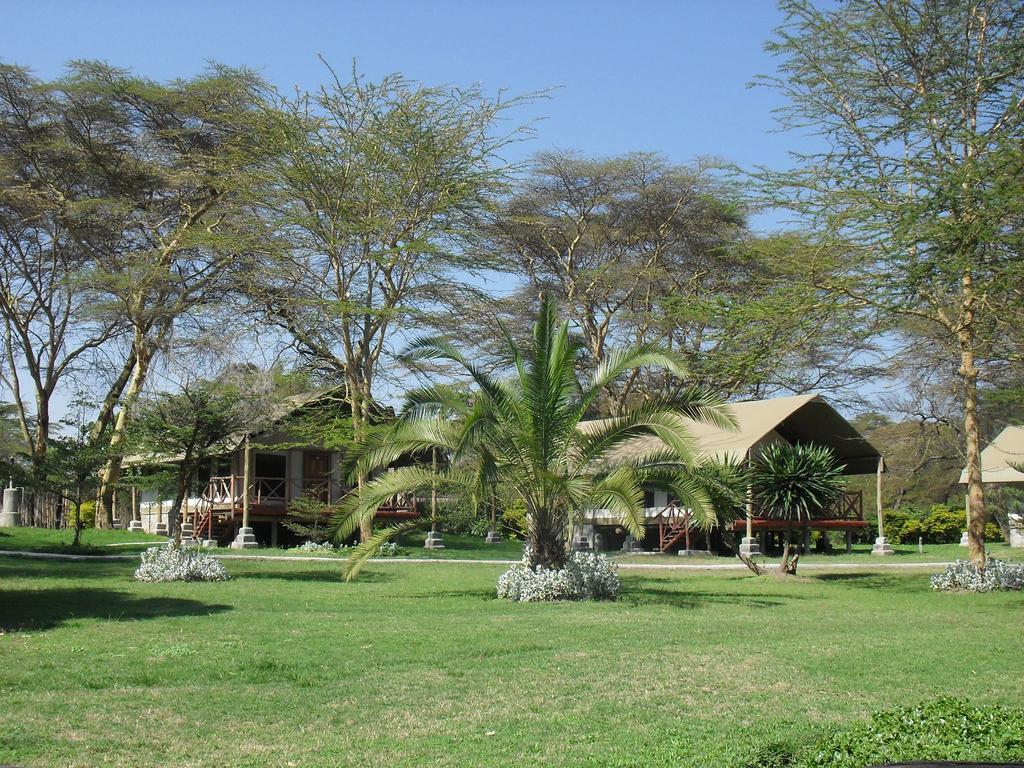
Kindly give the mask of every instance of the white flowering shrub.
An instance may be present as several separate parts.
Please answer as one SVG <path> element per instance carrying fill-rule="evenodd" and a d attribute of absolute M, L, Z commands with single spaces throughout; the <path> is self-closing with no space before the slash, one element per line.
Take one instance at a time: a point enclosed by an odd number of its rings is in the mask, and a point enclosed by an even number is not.
<path fill-rule="evenodd" d="M 933 589 L 941 591 L 958 591 L 985 592 L 1009 590 L 1024 590 L 1024 565 L 1018 565 L 991 558 L 987 560 L 985 569 L 981 572 L 971 561 L 959 560 L 947 566 L 945 570 L 931 577 L 931 585 Z"/>
<path fill-rule="evenodd" d="M 230 578 L 222 563 L 209 553 L 194 547 L 177 546 L 171 542 L 165 545 L 147 549 L 141 555 L 141 563 L 134 575 L 137 580 L 147 582 L 190 581 L 223 581 Z"/>
<path fill-rule="evenodd" d="M 293 551 L 298 551 L 307 553 L 324 554 L 337 554 L 339 550 L 345 547 L 337 547 L 329 542 L 321 542 L 307 541 L 302 544 L 293 548 Z"/>
<path fill-rule="evenodd" d="M 524 553 L 522 562 L 509 568 L 499 579 L 497 585 L 498 598 L 521 602 L 535 602 L 565 600 L 615 600 L 621 586 L 617 566 L 605 556 L 586 552 L 573 552 L 563 569 L 530 568 L 529 563 L 530 554 L 528 548 Z"/>
<path fill-rule="evenodd" d="M 384 542 L 376 554 L 377 557 L 400 557 L 408 554 L 407 550 L 400 546 L 394 542 Z"/>

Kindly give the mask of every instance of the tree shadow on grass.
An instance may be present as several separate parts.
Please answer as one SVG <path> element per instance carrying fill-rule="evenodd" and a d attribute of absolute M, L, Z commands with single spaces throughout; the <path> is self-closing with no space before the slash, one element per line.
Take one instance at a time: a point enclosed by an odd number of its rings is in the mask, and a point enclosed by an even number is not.
<path fill-rule="evenodd" d="M 754 608 L 773 608 L 781 606 L 794 599 L 804 599 L 800 596 L 767 595 L 756 595 L 741 593 L 707 592 L 643 588 L 628 588 L 621 592 L 618 599 L 620 603 L 636 606 L 663 605 L 684 609 L 694 609 L 714 605 L 728 604 Z"/>
<path fill-rule="evenodd" d="M 131 621 L 156 618 L 187 616 L 204 616 L 223 612 L 232 609 L 227 605 L 205 603 L 197 600 L 165 597 L 141 597 L 129 593 L 95 588 L 70 588 L 72 589 L 6 590 L 0 593 L 0 627 L 5 631 L 40 631 L 56 628 L 68 621 L 78 619 L 94 619 L 116 621 Z"/>
<path fill-rule="evenodd" d="M 308 569 L 289 571 L 251 571 L 232 575 L 233 579 L 242 580 L 254 579 L 288 581 L 319 582 L 328 582 L 338 584 L 345 584 L 339 563 L 339 568 Z M 395 580 L 392 574 L 373 571 L 364 571 L 354 579 L 352 583 L 387 583 Z"/>
<path fill-rule="evenodd" d="M 919 592 L 922 588 L 922 584 L 927 584 L 926 574 L 902 574 L 859 572 L 818 574 L 812 578 L 818 581 L 871 589 L 882 589 L 895 592 Z"/>

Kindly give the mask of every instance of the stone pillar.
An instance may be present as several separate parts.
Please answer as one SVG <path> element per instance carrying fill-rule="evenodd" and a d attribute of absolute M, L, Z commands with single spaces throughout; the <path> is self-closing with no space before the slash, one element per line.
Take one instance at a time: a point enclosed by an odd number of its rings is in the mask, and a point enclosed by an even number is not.
<path fill-rule="evenodd" d="M 443 539 L 443 534 L 439 531 L 433 530 L 427 533 L 424 545 L 424 548 L 429 549 L 444 549 L 445 545 Z"/>
<path fill-rule="evenodd" d="M 884 470 L 884 459 L 879 457 L 876 474 L 876 506 L 878 529 L 878 535 L 873 546 L 871 554 L 877 556 L 882 556 L 893 555 L 894 551 L 888 542 L 884 535 L 883 507 L 882 496 L 882 474 Z"/>
<path fill-rule="evenodd" d="M 497 544 L 502 542 L 502 537 L 498 532 L 494 530 L 489 530 L 485 538 L 485 544 Z"/>
<path fill-rule="evenodd" d="M 852 554 L 853 537 L 853 533 L 850 529 L 844 532 L 844 538 L 846 549 L 846 554 Z"/>
<path fill-rule="evenodd" d="M 20 516 L 18 511 L 19 503 L 19 496 L 23 489 L 11 487 L 4 489 L 3 494 L 2 512 L 0 512 L 0 526 L 5 527 L 14 527 L 20 525 Z"/>

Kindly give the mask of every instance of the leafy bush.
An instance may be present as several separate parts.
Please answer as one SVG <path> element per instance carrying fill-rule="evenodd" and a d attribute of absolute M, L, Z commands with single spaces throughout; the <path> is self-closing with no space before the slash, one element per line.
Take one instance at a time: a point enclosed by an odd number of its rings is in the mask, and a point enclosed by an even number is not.
<path fill-rule="evenodd" d="M 947 566 L 944 571 L 931 577 L 931 588 L 940 591 L 959 591 L 984 592 L 1024 589 L 1024 565 L 1014 565 L 998 559 L 988 558 L 984 571 L 980 571 L 971 561 L 959 560 Z"/>
<path fill-rule="evenodd" d="M 522 562 L 509 568 L 499 579 L 497 586 L 498 598 L 521 602 L 535 602 L 565 600 L 615 600 L 621 585 L 616 565 L 602 555 L 574 551 L 563 569 L 548 569 L 538 566 L 534 569 L 529 568 L 529 548 L 525 549 Z"/>
<path fill-rule="evenodd" d="M 76 510 L 74 504 L 68 504 L 69 514 L 68 512 L 66 524 L 69 529 L 74 529 L 76 515 L 80 515 L 82 528 L 86 529 L 95 527 L 95 522 L 96 504 L 94 500 L 89 500 L 82 503 L 80 509 Z"/>
<path fill-rule="evenodd" d="M 834 726 L 817 738 L 806 742 L 767 740 L 753 745 L 743 759 L 736 762 L 743 768 L 857 768 L 894 763 L 934 761 L 1019 761 L 1024 755 L 1024 708 L 995 705 L 975 705 L 965 700 L 945 697 L 917 705 L 884 710 L 873 714 L 869 722 L 848 726 Z"/>
<path fill-rule="evenodd" d="M 947 760 L 1009 762 L 1024 759 L 1024 708 L 993 705 L 975 705 L 963 699 L 941 698 L 920 705 L 890 709 L 874 714 L 868 723 L 832 731 L 807 754 L 791 764 L 797 768 L 860 768 L 864 766 L 903 762 Z"/>
<path fill-rule="evenodd" d="M 890 510 L 885 513 L 885 533 L 892 543 L 917 544 L 920 537 L 925 544 L 944 544 L 959 543 L 962 532 L 966 527 L 966 512 L 962 509 L 953 509 L 943 504 L 935 504 L 925 511 L 911 507 L 903 507 L 898 510 Z M 986 526 L 985 541 L 998 541 L 1002 539 L 1002 533 L 997 524 L 990 523 Z"/>
<path fill-rule="evenodd" d="M 528 526 L 526 510 L 525 506 L 522 501 L 517 499 L 505 507 L 501 516 L 501 525 L 509 538 L 515 538 L 522 539 L 526 537 Z"/>
<path fill-rule="evenodd" d="M 395 542 L 384 542 L 376 554 L 376 557 L 381 557 L 385 558 L 392 557 L 399 557 L 408 555 L 408 551 Z"/>
<path fill-rule="evenodd" d="M 134 575 L 137 580 L 147 582 L 193 581 L 223 581 L 230 578 L 222 563 L 209 553 L 196 547 L 182 546 L 170 542 L 166 545 L 148 548 L 141 555 L 141 563 Z"/>
<path fill-rule="evenodd" d="M 339 549 L 344 549 L 344 547 L 339 548 L 329 542 L 324 541 L 320 542 L 311 540 L 291 549 L 294 551 L 299 551 L 307 553 L 322 554 L 329 554 L 331 555 L 338 554 Z"/>

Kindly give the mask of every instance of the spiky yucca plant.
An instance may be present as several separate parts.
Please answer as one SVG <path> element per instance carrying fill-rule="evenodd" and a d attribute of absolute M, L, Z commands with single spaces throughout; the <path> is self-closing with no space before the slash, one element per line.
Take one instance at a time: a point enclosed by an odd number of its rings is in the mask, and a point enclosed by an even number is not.
<path fill-rule="evenodd" d="M 845 488 L 842 467 L 831 450 L 823 445 L 774 443 L 767 447 L 753 463 L 750 473 L 751 484 L 755 502 L 764 516 L 785 520 L 792 524 L 805 525 L 812 520 L 825 517 Z M 784 547 L 780 573 L 795 573 L 795 564 L 790 562 L 792 528 L 787 527 L 784 534 Z"/>
<path fill-rule="evenodd" d="M 434 337 L 417 340 L 407 352 L 408 359 L 452 363 L 467 373 L 475 388 L 467 399 L 446 386 L 428 387 L 410 394 L 410 406 L 389 433 L 364 449 L 353 473 L 365 475 L 393 463 L 402 456 L 438 449 L 450 457 L 442 468 L 402 467 L 381 475 L 344 500 L 335 518 L 336 538 L 344 538 L 359 528 L 386 500 L 399 493 L 423 493 L 435 488 L 448 495 L 477 493 L 483 476 L 515 491 L 527 508 L 530 566 L 564 567 L 570 533 L 587 509 L 608 509 L 633 536 L 642 537 L 645 523 L 643 505 L 645 486 L 663 488 L 693 512 L 695 524 L 714 525 L 714 513 L 705 493 L 689 472 L 695 463 L 688 419 L 712 423 L 727 429 L 735 425 L 721 398 L 696 388 L 671 401 L 652 401 L 626 408 L 619 416 L 583 423 L 609 385 L 628 371 L 645 366 L 661 367 L 681 378 L 687 371 L 681 357 L 659 346 L 646 345 L 610 352 L 590 377 L 583 378 L 577 369 L 580 351 L 565 322 L 558 322 L 552 301 L 543 299 L 531 342 L 522 349 L 505 331 L 508 378 L 488 374 L 447 339 Z M 352 578 L 385 541 L 424 524 L 413 521 L 383 529 L 359 545 L 345 563 L 345 577 Z M 641 450 L 634 441 L 645 436 L 657 437 Z"/>

